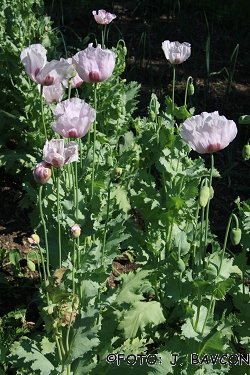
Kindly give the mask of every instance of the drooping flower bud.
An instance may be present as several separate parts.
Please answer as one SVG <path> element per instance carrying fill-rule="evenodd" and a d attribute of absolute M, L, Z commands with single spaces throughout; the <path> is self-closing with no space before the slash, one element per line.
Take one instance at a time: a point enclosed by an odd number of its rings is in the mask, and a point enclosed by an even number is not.
<path fill-rule="evenodd" d="M 36 269 L 36 267 L 33 261 L 32 260 L 28 260 L 27 262 L 27 266 L 30 271 L 34 272 Z"/>
<path fill-rule="evenodd" d="M 178 259 L 177 263 L 177 267 L 180 272 L 184 272 L 185 270 L 185 265 L 184 261 L 180 258 L 181 259 Z"/>
<path fill-rule="evenodd" d="M 205 207 L 207 205 L 208 201 L 210 198 L 210 190 L 208 186 L 203 186 L 200 191 L 199 200 L 200 205 L 201 207 Z"/>
<path fill-rule="evenodd" d="M 233 246 L 235 246 L 239 244 L 241 239 L 241 229 L 239 228 L 233 228 L 230 233 L 230 238 Z"/>
<path fill-rule="evenodd" d="M 34 177 L 35 181 L 36 181 L 41 184 L 44 184 L 50 179 L 51 175 L 51 168 L 49 164 L 45 162 L 41 162 L 37 164 L 33 172 Z"/>
<path fill-rule="evenodd" d="M 113 182 L 117 180 L 122 174 L 123 169 L 118 167 L 114 169 L 111 174 L 111 179 Z"/>
<path fill-rule="evenodd" d="M 72 238 L 77 238 L 79 237 L 81 233 L 81 229 L 79 225 L 78 224 L 74 224 L 70 229 L 70 234 Z"/>
<path fill-rule="evenodd" d="M 249 159 L 250 159 L 250 145 L 248 144 L 244 145 L 244 146 L 242 150 L 242 154 L 243 158 L 245 161 Z"/>
<path fill-rule="evenodd" d="M 214 190 L 212 186 L 210 188 L 210 198 L 211 200 L 214 196 Z"/>
<path fill-rule="evenodd" d="M 30 238 L 28 238 L 28 242 L 32 245 L 36 245 L 40 243 L 40 237 L 36 234 L 32 234 Z"/>
<path fill-rule="evenodd" d="M 188 93 L 190 96 L 194 95 L 194 86 L 192 82 L 189 84 L 188 85 Z"/>

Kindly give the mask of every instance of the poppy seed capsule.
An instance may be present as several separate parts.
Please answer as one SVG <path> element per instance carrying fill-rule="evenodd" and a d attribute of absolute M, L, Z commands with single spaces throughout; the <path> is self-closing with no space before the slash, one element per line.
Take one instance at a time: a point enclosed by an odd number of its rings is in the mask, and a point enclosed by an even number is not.
<path fill-rule="evenodd" d="M 199 199 L 199 203 L 201 207 L 205 207 L 207 205 L 208 201 L 210 198 L 210 188 L 207 186 L 203 186 L 200 191 Z"/>
<path fill-rule="evenodd" d="M 230 238 L 233 246 L 235 246 L 239 244 L 241 239 L 241 229 L 239 228 L 233 228 L 230 233 Z"/>

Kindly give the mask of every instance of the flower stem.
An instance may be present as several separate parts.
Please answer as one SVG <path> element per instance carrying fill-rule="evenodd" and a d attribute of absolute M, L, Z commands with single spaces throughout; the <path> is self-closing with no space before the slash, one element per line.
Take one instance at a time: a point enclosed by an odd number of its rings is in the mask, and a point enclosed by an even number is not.
<path fill-rule="evenodd" d="M 205 231 L 204 248 L 204 255 L 205 257 L 205 252 L 207 245 L 208 232 L 209 220 L 209 214 L 210 198 L 209 198 L 206 206 L 206 210 L 205 227 Z M 208 185 L 211 192 L 212 183 L 212 179 L 214 166 L 214 158 L 213 153 L 210 154 L 211 158 L 211 163 L 210 172 L 209 181 L 209 185 Z"/>
<path fill-rule="evenodd" d="M 42 121 L 44 130 L 45 140 L 47 140 L 47 133 L 45 121 L 44 114 L 43 99 L 42 92 L 43 94 L 43 87 L 41 84 L 40 93 L 40 97 L 41 109 Z"/>
<path fill-rule="evenodd" d="M 57 174 L 56 178 L 57 182 L 57 215 L 58 233 L 58 245 L 59 263 L 59 268 L 61 268 L 62 264 L 62 257 L 61 240 L 61 226 L 60 221 L 61 217 L 60 212 L 60 195 L 59 193 L 60 189 L 59 178 L 59 174 L 60 172 L 58 167 L 57 169 Z"/>
<path fill-rule="evenodd" d="M 42 204 L 42 193 L 43 185 L 41 185 L 39 189 L 39 205 L 40 215 L 42 222 L 44 230 L 45 250 L 46 248 L 46 263 L 47 275 L 50 276 L 49 263 L 49 253 L 48 246 L 47 231 L 46 224 L 43 213 Z"/>
<path fill-rule="evenodd" d="M 95 166 L 95 154 L 96 136 L 96 120 L 95 118 L 93 125 L 94 129 L 93 144 L 93 150 L 92 167 L 92 171 L 91 188 L 91 198 L 93 198 L 94 192 L 94 184 Z M 97 107 L 97 83 L 95 83 L 94 86 L 94 108 L 96 111 Z"/>
<path fill-rule="evenodd" d="M 103 241 L 102 251 L 101 260 L 101 265 L 103 265 L 104 254 L 106 245 L 107 228 L 109 217 L 110 199 L 110 195 L 111 191 L 110 186 L 111 188 L 111 179 L 108 184 L 108 189 L 107 206 L 106 217 L 104 230 Z"/>
<path fill-rule="evenodd" d="M 172 115 L 174 115 L 174 106 L 175 102 L 174 104 L 175 96 L 175 74 L 176 76 L 175 71 L 176 69 L 175 64 L 172 64 L 173 70 L 173 75 L 172 90 Z"/>

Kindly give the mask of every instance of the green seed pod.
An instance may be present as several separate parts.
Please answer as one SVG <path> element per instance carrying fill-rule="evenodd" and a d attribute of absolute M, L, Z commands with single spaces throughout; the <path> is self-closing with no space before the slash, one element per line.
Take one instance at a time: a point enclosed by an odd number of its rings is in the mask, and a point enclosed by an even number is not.
<path fill-rule="evenodd" d="M 250 157 L 250 145 L 248 144 L 247 144 L 243 147 L 242 151 L 242 155 L 244 160 L 248 160 Z"/>
<path fill-rule="evenodd" d="M 235 246 L 239 244 L 241 239 L 241 229 L 239 228 L 233 228 L 230 233 L 230 238 L 233 246 Z"/>
<path fill-rule="evenodd" d="M 201 207 L 205 207 L 207 205 L 208 201 L 210 198 L 210 190 L 208 186 L 203 186 L 200 191 L 199 200 L 200 205 Z"/>
<path fill-rule="evenodd" d="M 177 267 L 180 272 L 184 272 L 185 270 L 185 265 L 184 261 L 180 258 L 181 259 L 178 259 L 177 263 Z"/>
<path fill-rule="evenodd" d="M 28 267 L 30 271 L 34 272 L 36 269 L 36 267 L 33 261 L 29 260 L 27 262 L 27 267 Z"/>

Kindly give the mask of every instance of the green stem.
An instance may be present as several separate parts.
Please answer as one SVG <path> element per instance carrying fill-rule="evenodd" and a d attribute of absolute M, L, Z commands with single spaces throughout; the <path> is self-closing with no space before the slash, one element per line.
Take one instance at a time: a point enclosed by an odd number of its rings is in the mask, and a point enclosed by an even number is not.
<path fill-rule="evenodd" d="M 205 233 L 204 247 L 206 250 L 207 244 L 208 231 L 209 221 L 209 213 L 210 199 L 209 199 L 206 206 L 206 210 Z M 209 181 L 209 185 L 208 185 L 211 192 L 212 183 L 212 179 L 214 166 L 214 158 L 213 153 L 210 154 L 211 158 L 211 163 L 210 172 Z"/>
<path fill-rule="evenodd" d="M 197 310 L 196 319 L 194 327 L 195 332 L 197 329 L 198 324 L 200 315 L 200 311 L 202 300 L 202 296 L 200 291 L 198 288 L 198 303 Z"/>
<path fill-rule="evenodd" d="M 77 163 L 79 162 L 75 161 L 74 166 L 75 167 L 74 170 L 74 192 L 75 190 L 74 198 L 75 214 L 76 223 L 78 223 L 79 212 L 78 207 L 78 171 L 77 167 Z"/>
<path fill-rule="evenodd" d="M 47 133 L 45 121 L 44 114 L 43 98 L 42 93 L 43 95 L 43 87 L 41 84 L 40 91 L 40 98 L 41 110 L 42 120 L 44 131 L 45 138 L 47 141 Z"/>
<path fill-rule="evenodd" d="M 234 217 L 236 224 L 237 229 L 239 225 L 238 223 L 238 219 L 236 215 L 232 213 L 229 218 L 226 230 L 224 241 L 222 252 L 221 260 L 218 272 L 218 274 L 217 278 L 219 278 L 223 262 L 225 252 L 226 248 L 227 241 L 230 227 L 232 219 Z"/>
<path fill-rule="evenodd" d="M 96 120 L 95 118 L 93 125 L 94 129 L 93 146 L 93 150 L 92 167 L 92 172 L 91 189 L 91 198 L 93 198 L 94 192 L 94 185 L 95 167 L 95 155 L 96 137 Z M 97 83 L 95 83 L 94 86 L 94 108 L 96 111 L 97 107 Z"/>
<path fill-rule="evenodd" d="M 49 304 L 49 297 L 47 289 L 46 280 L 46 270 L 45 266 L 44 257 L 42 251 L 42 249 L 39 244 L 37 245 L 40 253 L 42 265 L 44 276 L 44 288 L 46 296 L 47 304 L 48 306 Z"/>
<path fill-rule="evenodd" d="M 57 183 L 57 215 L 58 233 L 58 246 L 59 264 L 59 268 L 61 268 L 62 264 L 62 256 L 61 239 L 61 222 L 60 197 L 60 193 L 59 195 L 60 189 L 59 178 L 59 174 L 60 172 L 58 167 L 57 169 L 57 177 L 56 175 Z"/>
<path fill-rule="evenodd" d="M 46 224 L 43 213 L 42 204 L 42 193 L 43 185 L 41 185 L 39 189 L 39 205 L 40 215 L 44 230 L 44 239 L 45 241 L 46 257 L 47 274 L 50 278 L 49 261 L 49 251 L 48 246 L 47 231 Z M 43 276 L 46 277 L 46 275 Z"/>
<path fill-rule="evenodd" d="M 71 78 L 68 82 L 68 99 L 70 99 L 71 95 L 72 81 L 72 80 Z"/>
<path fill-rule="evenodd" d="M 109 215 L 110 201 L 110 197 L 111 189 L 110 189 L 112 181 L 110 180 L 108 184 L 108 189 L 107 206 L 106 217 L 104 230 L 103 241 L 102 252 L 101 261 L 101 265 L 103 265 L 104 254 L 105 252 L 106 245 L 107 227 L 109 219 Z"/>
<path fill-rule="evenodd" d="M 206 326 L 206 325 L 208 318 L 209 317 L 212 306 L 213 305 L 214 297 L 212 294 L 211 297 L 207 312 L 205 320 L 203 326 L 201 334 L 202 337 Z"/>
<path fill-rule="evenodd" d="M 175 96 L 175 75 L 176 75 L 175 73 L 176 69 L 175 64 L 172 64 L 173 70 L 173 75 L 172 90 L 172 114 L 174 117 L 174 99 L 175 101 L 174 97 L 175 98 L 174 94 Z"/>

